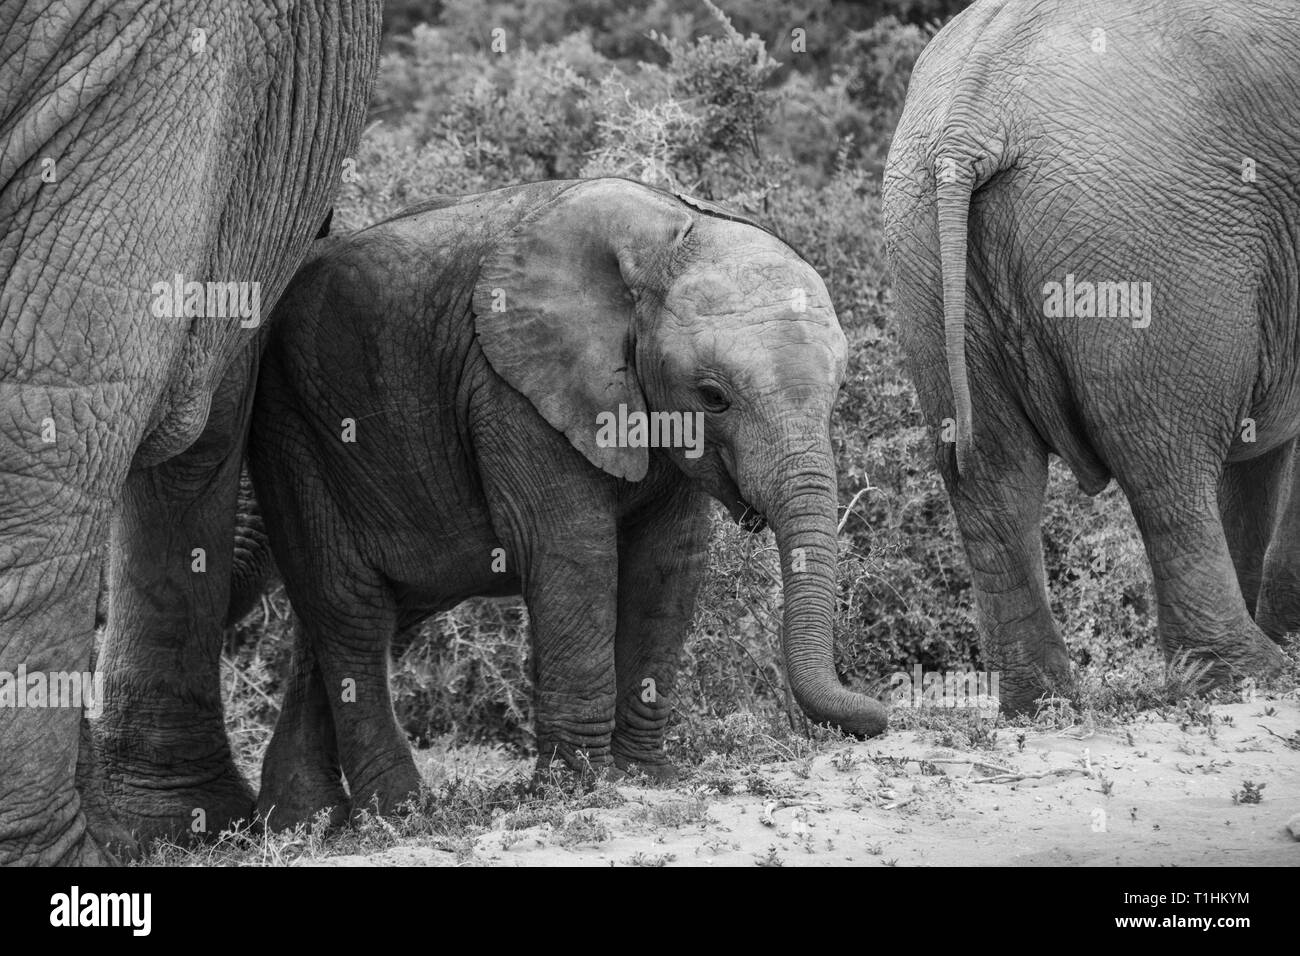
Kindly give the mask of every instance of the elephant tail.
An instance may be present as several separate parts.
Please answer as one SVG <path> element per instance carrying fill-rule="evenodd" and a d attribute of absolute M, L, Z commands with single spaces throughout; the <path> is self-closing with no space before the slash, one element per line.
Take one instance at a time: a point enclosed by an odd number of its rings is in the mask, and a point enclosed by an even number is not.
<path fill-rule="evenodd" d="M 946 365 L 955 411 L 955 451 L 958 476 L 966 474 L 973 449 L 972 403 L 967 369 L 966 342 L 967 224 L 973 177 L 968 170 L 964 177 L 955 160 L 947 159 L 940 154 L 936 199 L 942 285 Z"/>
<path fill-rule="evenodd" d="M 958 476 L 968 473 L 974 453 L 972 406 L 966 349 L 968 238 L 968 215 L 974 193 L 998 174 L 1017 166 L 1024 147 L 1014 118 L 1024 96 L 1019 86 L 1006 87 L 1008 51 L 1020 51 L 1025 43 L 1022 9 L 1014 3 L 977 4 L 965 11 L 943 31 L 960 52 L 960 67 L 952 77 L 947 99 L 933 118 L 936 210 L 943 295 L 944 350 L 955 415 L 955 456 Z"/>
<path fill-rule="evenodd" d="M 241 472 L 236 517 L 229 600 L 225 626 L 231 627 L 249 613 L 257 603 L 266 587 L 275 574 L 275 570 L 265 526 L 246 463 Z"/>

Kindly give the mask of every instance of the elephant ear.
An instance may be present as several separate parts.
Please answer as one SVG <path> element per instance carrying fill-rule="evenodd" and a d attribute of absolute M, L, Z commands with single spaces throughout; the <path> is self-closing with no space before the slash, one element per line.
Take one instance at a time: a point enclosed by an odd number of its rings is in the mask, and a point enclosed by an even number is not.
<path fill-rule="evenodd" d="M 602 447 L 598 441 L 599 415 L 646 412 L 646 405 L 635 367 L 636 303 L 646 292 L 661 292 L 671 255 L 693 224 L 692 215 L 670 196 L 626 180 L 606 179 L 577 183 L 526 216 L 487 254 L 472 296 L 479 342 L 494 370 L 522 395 L 593 464 L 612 475 L 637 482 L 648 470 L 647 448 Z"/>

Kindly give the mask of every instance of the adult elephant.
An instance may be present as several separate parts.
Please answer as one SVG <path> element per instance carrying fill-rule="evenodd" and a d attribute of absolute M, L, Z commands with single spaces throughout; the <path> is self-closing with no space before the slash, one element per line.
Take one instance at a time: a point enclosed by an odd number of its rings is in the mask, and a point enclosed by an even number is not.
<path fill-rule="evenodd" d="M 1061 0 L 992 0 L 969 7 L 937 36 L 919 59 L 889 157 L 883 190 L 887 245 L 896 282 L 905 353 L 926 417 L 937 429 L 936 457 L 954 507 L 972 574 L 978 617 L 988 663 L 1000 670 L 1003 704 L 1021 710 L 1068 673 L 1067 651 L 1048 608 L 1039 520 L 1049 452 L 1064 458 L 1087 493 L 1097 493 L 1113 476 L 1126 492 L 1146 546 L 1158 596 L 1160 641 L 1168 659 L 1187 651 L 1216 681 L 1274 672 L 1283 656 L 1253 622 L 1231 560 L 1260 547 L 1231 545 L 1225 530 L 1258 527 L 1273 496 L 1257 492 L 1284 468 L 1300 424 L 1300 262 L 1296 256 L 1300 227 L 1300 23 L 1287 0 L 1237 5 L 1198 0 L 1065 2 Z"/>
<path fill-rule="evenodd" d="M 253 795 L 230 761 L 217 682 L 220 629 L 228 601 L 234 504 L 256 366 L 256 330 L 296 268 L 325 217 L 344 161 L 356 146 L 375 70 L 380 2 L 84 0 L 71 3 L 6 3 L 0 13 L 0 324 L 0 672 L 52 675 L 87 670 L 102 555 L 111 536 L 109 625 L 98 663 L 105 676 L 104 710 L 92 736 L 79 706 L 0 708 L 0 863 L 97 863 L 110 859 L 105 843 L 161 833 L 212 831 L 250 811 Z"/>

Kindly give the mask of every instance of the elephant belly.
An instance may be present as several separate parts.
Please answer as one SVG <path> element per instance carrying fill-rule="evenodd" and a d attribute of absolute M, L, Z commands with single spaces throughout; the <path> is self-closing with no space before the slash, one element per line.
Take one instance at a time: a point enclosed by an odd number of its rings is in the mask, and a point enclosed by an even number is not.
<path fill-rule="evenodd" d="M 403 587 L 398 590 L 400 614 L 403 621 L 421 619 L 433 614 L 451 610 L 464 601 L 473 598 L 495 598 L 516 597 L 522 594 L 522 583 L 517 575 L 510 573 L 492 575 L 473 581 L 465 581 L 463 577 L 455 579 L 449 574 L 437 587 Z"/>
<path fill-rule="evenodd" d="M 514 559 L 497 540 L 484 514 L 480 520 L 457 523 L 456 527 L 440 526 L 441 533 L 431 540 L 427 533 L 415 541 L 390 540 L 385 574 L 392 582 L 403 615 L 426 615 L 452 609 L 464 600 L 475 597 L 504 597 L 521 593 L 521 584 Z"/>

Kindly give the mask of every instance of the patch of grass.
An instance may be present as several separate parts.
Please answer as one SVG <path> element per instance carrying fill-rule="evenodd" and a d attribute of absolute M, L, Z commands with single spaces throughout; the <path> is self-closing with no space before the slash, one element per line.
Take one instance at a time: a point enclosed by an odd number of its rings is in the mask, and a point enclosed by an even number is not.
<path fill-rule="evenodd" d="M 795 797 L 797 791 L 793 784 L 773 781 L 759 770 L 749 770 L 744 773 L 743 780 L 747 793 L 758 796 L 773 797 L 778 799 Z"/>
<path fill-rule="evenodd" d="M 248 779 L 256 780 L 260 777 L 261 761 L 279 714 L 284 680 L 288 673 L 295 624 L 289 602 L 282 586 L 277 584 L 269 589 L 250 613 L 228 631 L 220 664 L 220 681 L 227 732 L 236 766 Z"/>
<path fill-rule="evenodd" d="M 1231 795 L 1234 805 L 1249 804 L 1259 804 L 1262 800 L 1262 792 L 1268 784 L 1262 783 L 1255 783 L 1251 781 L 1243 781 L 1242 785 L 1240 790 L 1234 790 Z"/>
<path fill-rule="evenodd" d="M 629 820 L 654 828 L 664 828 L 679 829 L 683 827 L 709 823 L 707 800 L 697 796 L 686 799 L 672 799 L 660 802 L 642 804 L 631 809 Z"/>
<path fill-rule="evenodd" d="M 223 831 L 211 839 L 195 845 L 182 845 L 166 840 L 156 840 L 146 847 L 141 857 L 130 865 L 144 866 L 285 866 L 303 858 L 318 858 L 327 854 L 331 843 L 328 813 L 323 811 L 313 822 L 286 831 L 270 832 L 255 823 L 242 823 L 231 829 Z"/>
<path fill-rule="evenodd" d="M 571 847 L 597 844 L 609 840 L 611 835 L 608 826 L 597 817 L 591 809 L 569 812 L 564 818 L 562 824 L 555 833 L 554 841 L 558 846 Z"/>
<path fill-rule="evenodd" d="M 447 734 L 457 741 L 499 741 L 525 751 L 531 742 L 531 676 L 527 610 L 519 600 L 482 599 L 469 601 L 424 623 L 395 660 L 391 683 L 398 721 L 418 747 Z"/>
<path fill-rule="evenodd" d="M 729 764 L 726 758 L 719 754 L 713 753 L 706 756 L 702 762 L 690 771 L 689 780 L 706 791 L 725 796 L 735 793 L 742 782 L 742 778 L 735 768 Z"/>
<path fill-rule="evenodd" d="M 800 761 L 812 756 L 828 745 L 842 744 L 846 737 L 835 731 L 809 725 L 807 734 L 792 729 L 786 715 L 769 711 L 760 713 L 742 711 L 719 717 L 680 722 L 670 732 L 667 739 L 668 752 L 673 759 L 687 766 L 698 766 L 714 754 L 724 757 L 731 766 L 740 763 L 752 765 L 768 762 Z"/>
<path fill-rule="evenodd" d="M 846 749 L 839 751 L 832 757 L 831 762 L 832 766 L 840 773 L 848 773 L 853 771 L 857 766 L 859 762 L 858 758 L 853 754 L 852 749 Z"/>
<path fill-rule="evenodd" d="M 996 746 L 997 734 L 996 728 L 1004 720 L 1000 717 L 982 717 L 978 711 L 970 709 L 926 708 L 900 708 L 891 709 L 890 724 L 891 731 L 909 730 L 923 732 L 925 736 L 931 738 L 940 746 L 961 750 L 978 749 L 990 749 Z"/>
<path fill-rule="evenodd" d="M 651 867 L 655 868 L 664 867 L 676 860 L 676 855 L 672 853 L 654 854 L 648 854 L 641 852 L 637 852 L 624 861 L 624 865 L 639 867 Z"/>
<path fill-rule="evenodd" d="M 416 838 L 423 845 L 445 848 L 461 861 L 471 859 L 473 840 L 494 829 L 513 835 L 534 826 L 550 825 L 565 846 L 588 840 L 596 841 L 602 826 L 590 811 L 618 806 L 625 800 L 616 788 L 601 780 L 592 785 L 572 774 L 536 782 L 523 777 L 493 784 L 480 779 L 454 778 L 426 790 L 389 819 L 362 810 L 348 827 L 329 829 L 327 815 L 322 813 L 312 824 L 281 831 L 269 831 L 254 822 L 222 833 L 207 843 L 191 846 L 158 840 L 146 850 L 141 865 L 287 865 L 302 859 L 319 859 L 332 856 L 375 853 Z"/>
<path fill-rule="evenodd" d="M 765 854 L 759 856 L 755 855 L 755 865 L 761 867 L 780 867 L 784 866 L 784 860 L 779 856 L 776 845 L 770 845 Z"/>

